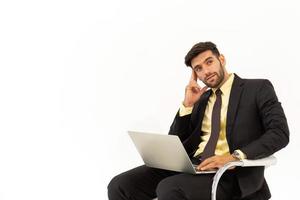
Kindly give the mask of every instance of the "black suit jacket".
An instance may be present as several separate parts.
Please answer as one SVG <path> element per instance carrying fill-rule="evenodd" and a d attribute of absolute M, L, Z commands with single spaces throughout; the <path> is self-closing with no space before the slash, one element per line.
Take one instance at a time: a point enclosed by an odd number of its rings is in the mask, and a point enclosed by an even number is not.
<path fill-rule="evenodd" d="M 278 100 L 273 87 L 270 81 L 263 79 L 242 79 L 235 74 L 230 96 L 227 114 L 226 131 L 226 136 L 231 154 L 234 150 L 239 149 L 246 154 L 248 159 L 256 159 L 266 157 L 274 153 L 287 145 L 289 141 L 289 132 L 286 118 L 280 102 Z M 209 90 L 203 94 L 199 100 L 194 106 L 192 113 L 186 116 L 180 117 L 178 112 L 170 128 L 169 134 L 178 135 L 184 146 L 188 154 L 192 155 L 198 147 L 200 140 L 202 122 L 208 99 L 212 91 Z M 265 199 L 270 197 L 270 193 L 264 177 L 264 167 L 248 167 L 246 168 L 237 168 L 236 173 L 242 197 L 244 197 L 259 191 L 260 195 L 264 195 Z"/>

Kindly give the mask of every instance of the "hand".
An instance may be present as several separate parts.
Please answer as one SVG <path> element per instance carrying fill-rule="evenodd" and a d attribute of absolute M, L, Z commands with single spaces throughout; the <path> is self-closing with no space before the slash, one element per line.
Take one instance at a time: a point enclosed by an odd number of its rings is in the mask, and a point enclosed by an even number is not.
<path fill-rule="evenodd" d="M 192 70 L 192 74 L 188 85 L 186 86 L 185 91 L 185 98 L 183 104 L 186 107 L 192 107 L 200 98 L 202 94 L 206 91 L 208 87 L 206 86 L 202 88 L 198 85 L 197 80 L 197 76 L 195 72 L 193 71 Z"/>
<path fill-rule="evenodd" d="M 222 167 L 229 162 L 235 161 L 239 160 L 235 158 L 231 155 L 229 154 L 227 155 L 217 156 L 213 156 L 206 159 L 199 165 L 198 165 L 196 169 L 200 171 L 213 170 L 214 170 L 218 169 Z M 235 167 L 231 168 L 232 169 Z"/>

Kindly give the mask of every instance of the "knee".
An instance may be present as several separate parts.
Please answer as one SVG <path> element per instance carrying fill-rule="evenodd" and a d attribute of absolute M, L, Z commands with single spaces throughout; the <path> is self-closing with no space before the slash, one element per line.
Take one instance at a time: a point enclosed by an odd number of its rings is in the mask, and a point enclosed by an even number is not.
<path fill-rule="evenodd" d="M 124 188 L 123 189 L 124 182 L 125 181 L 123 181 L 121 176 L 119 175 L 118 175 L 113 178 L 112 178 L 107 187 L 108 195 L 109 199 L 117 199 L 115 198 L 116 194 L 118 197 L 122 192 L 123 194 Z"/>
<path fill-rule="evenodd" d="M 158 197 L 164 196 L 162 195 L 167 191 L 165 190 L 169 190 L 169 186 L 167 185 L 169 185 L 165 180 L 165 179 L 161 181 L 160 181 L 158 185 L 157 184 L 156 193 Z"/>
<path fill-rule="evenodd" d="M 176 186 L 176 184 L 167 178 L 167 179 L 162 180 L 158 185 L 156 189 L 156 193 L 159 200 L 172 200 L 183 199 L 187 199 L 185 194 L 184 193 L 181 189 L 180 187 Z"/>
<path fill-rule="evenodd" d="M 113 178 L 109 183 L 107 187 L 107 190 L 109 199 L 115 199 L 113 198 L 114 194 L 116 194 L 118 191 L 118 178 L 117 176 Z"/>
<path fill-rule="evenodd" d="M 133 185 L 127 177 L 121 174 L 116 176 L 108 183 L 107 190 L 109 199 L 118 199 L 121 197 L 126 197 L 131 194 L 133 189 Z"/>

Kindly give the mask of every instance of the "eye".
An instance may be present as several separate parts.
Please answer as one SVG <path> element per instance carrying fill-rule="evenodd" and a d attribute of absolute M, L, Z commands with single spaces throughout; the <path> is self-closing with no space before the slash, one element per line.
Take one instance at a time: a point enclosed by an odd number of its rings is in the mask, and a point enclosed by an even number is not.
<path fill-rule="evenodd" d="M 200 72 L 202 69 L 202 67 L 195 67 L 194 70 L 196 72 Z"/>
<path fill-rule="evenodd" d="M 208 60 L 207 63 L 207 65 L 211 65 L 213 62 L 213 60 Z"/>

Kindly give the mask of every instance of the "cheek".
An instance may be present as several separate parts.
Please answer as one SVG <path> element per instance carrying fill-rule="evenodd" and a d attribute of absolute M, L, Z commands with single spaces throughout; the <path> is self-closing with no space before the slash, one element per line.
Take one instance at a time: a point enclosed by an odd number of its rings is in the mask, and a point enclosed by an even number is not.
<path fill-rule="evenodd" d="M 213 70 L 214 72 L 218 72 L 218 74 L 221 70 L 222 72 L 222 67 L 221 62 L 219 65 L 215 65 L 213 66 Z"/>
<path fill-rule="evenodd" d="M 204 79 L 204 76 L 203 75 L 201 76 L 197 75 L 198 80 L 202 81 L 203 83 Z"/>

